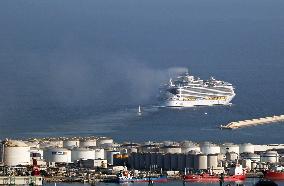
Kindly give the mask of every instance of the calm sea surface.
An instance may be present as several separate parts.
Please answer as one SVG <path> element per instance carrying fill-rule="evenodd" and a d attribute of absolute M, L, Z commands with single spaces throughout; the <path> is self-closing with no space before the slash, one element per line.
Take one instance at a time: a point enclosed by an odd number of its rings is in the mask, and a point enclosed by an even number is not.
<path fill-rule="evenodd" d="M 261 0 L 231 0 L 190 0 L 172 1 L 168 0 L 146 1 L 125 0 L 119 1 L 94 1 L 58 0 L 42 1 L 29 0 L 25 1 L 0 1 L 0 139 L 11 138 L 57 136 L 76 136 L 101 135 L 113 137 L 116 141 L 181 140 L 226 142 L 284 143 L 283 133 L 284 127 L 283 123 L 242 129 L 233 131 L 221 131 L 217 127 L 231 121 L 283 114 L 284 106 L 284 1 L 280 0 L 271 1 Z M 206 80 L 210 76 L 230 82 L 236 87 L 236 96 L 231 106 L 204 107 L 180 109 L 159 108 L 156 101 L 159 85 L 167 81 L 173 71 L 181 70 L 172 67 L 189 68 L 189 72 Z M 143 116 L 136 116 L 138 105 L 142 106 Z"/>

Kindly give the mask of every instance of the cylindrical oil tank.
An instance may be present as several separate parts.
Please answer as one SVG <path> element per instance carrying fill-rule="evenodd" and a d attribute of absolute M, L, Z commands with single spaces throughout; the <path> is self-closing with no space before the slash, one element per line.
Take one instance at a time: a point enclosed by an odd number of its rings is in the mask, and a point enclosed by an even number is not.
<path fill-rule="evenodd" d="M 94 149 L 95 151 L 95 159 L 104 159 L 105 155 L 104 154 L 104 149 L 100 148 L 96 148 Z"/>
<path fill-rule="evenodd" d="M 197 169 L 201 169 L 199 170 L 203 169 L 207 169 L 208 168 L 207 161 L 207 155 L 205 154 L 197 154 L 199 155 L 195 155 L 194 158 L 194 168 Z"/>
<path fill-rule="evenodd" d="M 189 151 L 193 151 L 200 152 L 200 148 L 199 145 L 196 144 L 189 141 L 185 141 L 181 143 L 181 152 L 184 153 L 188 153 Z"/>
<path fill-rule="evenodd" d="M 138 152 L 137 148 L 133 147 L 125 149 L 127 150 L 127 154 L 136 153 Z"/>
<path fill-rule="evenodd" d="M 164 146 L 170 146 L 175 144 L 175 142 L 171 141 L 163 141 L 162 144 L 163 142 Z"/>
<path fill-rule="evenodd" d="M 106 151 L 106 157 L 108 164 L 113 165 L 113 163 L 114 155 L 119 154 L 121 153 L 118 151 Z"/>
<path fill-rule="evenodd" d="M 38 148 L 30 148 L 30 157 L 37 159 L 43 159 L 43 150 Z"/>
<path fill-rule="evenodd" d="M 12 140 L 8 140 L 3 142 L 4 147 L 3 149 L 4 153 L 3 162 L 4 160 L 4 165 L 10 166 L 23 165 L 28 165 L 31 163 L 30 160 L 30 148 L 28 145 L 21 141 Z"/>
<path fill-rule="evenodd" d="M 171 167 L 170 165 L 171 169 L 172 170 L 177 171 L 178 169 L 178 155 L 180 155 L 176 153 L 174 154 L 170 154 L 171 160 Z"/>
<path fill-rule="evenodd" d="M 186 154 L 178 154 L 178 169 L 179 171 L 183 171 L 186 167 Z"/>
<path fill-rule="evenodd" d="M 226 154 L 228 152 L 234 152 L 238 154 L 239 154 L 239 145 L 238 145 L 231 143 L 225 143 L 221 145 L 221 153 Z"/>
<path fill-rule="evenodd" d="M 253 160 L 252 162 L 251 160 L 251 169 L 253 169 L 257 168 L 257 162 Z"/>
<path fill-rule="evenodd" d="M 63 146 L 64 148 L 68 148 L 79 147 L 79 143 L 80 143 L 79 139 L 67 139 L 63 141 Z"/>
<path fill-rule="evenodd" d="M 27 144 L 30 148 L 39 148 L 39 146 L 40 146 L 38 141 L 26 141 L 23 143 Z"/>
<path fill-rule="evenodd" d="M 275 163 L 279 162 L 279 153 L 278 155 L 277 151 L 267 151 L 263 153 L 261 153 L 260 157 L 260 161 L 263 162 Z"/>
<path fill-rule="evenodd" d="M 219 153 L 218 153 L 217 157 L 218 161 L 222 161 L 226 159 L 226 158 L 225 154 Z"/>
<path fill-rule="evenodd" d="M 75 147 L 77 148 L 73 148 L 71 152 L 71 161 L 73 162 L 77 160 L 84 159 L 95 159 L 95 151 L 93 149 L 85 148 L 80 147 L 82 148 Z"/>
<path fill-rule="evenodd" d="M 220 146 L 217 145 L 210 142 L 204 142 L 200 144 L 200 148 L 202 153 L 205 154 L 215 154 L 220 153 Z"/>
<path fill-rule="evenodd" d="M 231 161 L 235 161 L 239 159 L 239 155 L 235 152 L 227 152 L 226 155 L 226 160 Z"/>
<path fill-rule="evenodd" d="M 250 170 L 251 170 L 251 162 L 253 162 L 249 159 L 243 159 L 242 162 L 242 167 L 247 169 Z"/>
<path fill-rule="evenodd" d="M 142 149 L 140 151 L 145 153 L 152 152 L 159 152 L 160 150 L 159 146 L 155 144 L 148 144 L 150 145 L 146 145 L 139 147 Z"/>
<path fill-rule="evenodd" d="M 250 143 L 243 143 L 245 144 L 241 144 L 239 148 L 239 153 L 254 153 L 254 145 Z"/>
<path fill-rule="evenodd" d="M 214 168 L 218 167 L 218 154 L 208 154 L 207 157 L 207 166 L 210 168 Z"/>
<path fill-rule="evenodd" d="M 186 154 L 186 158 L 185 156 L 186 160 L 185 159 L 186 163 L 185 167 L 189 169 L 193 169 L 194 167 L 194 157 L 197 155 L 195 154 L 196 155 L 192 154 Z"/>
<path fill-rule="evenodd" d="M 64 148 L 46 148 L 43 153 L 44 159 L 48 162 L 65 163 L 70 163 L 71 161 L 71 150 Z"/>
<path fill-rule="evenodd" d="M 80 142 L 80 147 L 95 147 L 96 145 L 96 141 L 98 140 L 94 139 L 81 139 Z"/>
<path fill-rule="evenodd" d="M 164 146 L 163 149 L 164 153 L 171 153 L 169 154 L 181 153 L 181 147 L 177 146 Z"/>
<path fill-rule="evenodd" d="M 53 147 L 63 147 L 63 141 L 61 140 L 48 140 L 40 142 L 39 147 L 39 148 L 44 149 L 42 148 Z"/>
<path fill-rule="evenodd" d="M 260 160 L 260 155 L 252 153 L 243 153 L 241 155 L 243 160 L 244 159 L 249 159 L 253 161 L 259 162 Z"/>
<path fill-rule="evenodd" d="M 97 139 L 96 143 L 98 147 L 105 146 L 106 145 L 111 146 L 113 143 L 113 139 L 105 137 L 100 137 L 102 138 Z"/>
<path fill-rule="evenodd" d="M 164 162 L 163 169 L 166 170 L 171 170 L 171 154 L 165 154 L 164 157 Z"/>

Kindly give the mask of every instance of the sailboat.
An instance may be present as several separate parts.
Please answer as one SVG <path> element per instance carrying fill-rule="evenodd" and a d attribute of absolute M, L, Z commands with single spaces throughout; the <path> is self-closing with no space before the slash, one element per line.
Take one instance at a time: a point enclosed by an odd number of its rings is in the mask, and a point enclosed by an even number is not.
<path fill-rule="evenodd" d="M 139 105 L 137 114 L 140 115 L 142 115 L 141 106 Z"/>

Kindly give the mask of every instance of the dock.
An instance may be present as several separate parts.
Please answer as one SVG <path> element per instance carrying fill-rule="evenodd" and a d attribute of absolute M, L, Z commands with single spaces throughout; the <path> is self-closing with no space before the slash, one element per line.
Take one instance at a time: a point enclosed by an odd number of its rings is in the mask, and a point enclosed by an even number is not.
<path fill-rule="evenodd" d="M 263 125 L 275 123 L 279 122 L 283 122 L 284 120 L 284 115 L 280 115 L 278 116 L 274 116 L 261 118 L 248 120 L 237 121 L 231 122 L 226 125 L 221 125 L 220 128 L 223 129 L 237 129 L 247 127 Z"/>

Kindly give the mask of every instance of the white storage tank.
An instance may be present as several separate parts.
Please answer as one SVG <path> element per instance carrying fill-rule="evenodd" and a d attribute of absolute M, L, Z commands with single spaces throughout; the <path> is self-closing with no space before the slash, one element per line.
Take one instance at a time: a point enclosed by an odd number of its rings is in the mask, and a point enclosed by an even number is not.
<path fill-rule="evenodd" d="M 226 159 L 226 158 L 225 154 L 219 153 L 218 152 L 217 157 L 218 161 L 222 161 Z"/>
<path fill-rule="evenodd" d="M 77 148 L 73 148 L 71 152 L 71 161 L 73 162 L 77 160 L 84 159 L 95 159 L 95 151 L 93 149 L 85 148 L 81 148 L 75 147 Z"/>
<path fill-rule="evenodd" d="M 94 147 L 98 144 L 96 144 L 97 140 L 95 139 L 81 139 L 80 142 L 80 147 Z"/>
<path fill-rule="evenodd" d="M 242 155 L 241 153 L 242 159 L 251 159 L 249 160 L 254 161 L 259 162 L 260 160 L 260 155 L 252 153 L 243 153 Z"/>
<path fill-rule="evenodd" d="M 181 143 L 181 152 L 183 153 L 187 153 L 191 151 L 201 152 L 200 151 L 200 147 L 196 144 L 189 141 L 185 141 Z"/>
<path fill-rule="evenodd" d="M 195 155 L 194 158 L 194 168 L 197 169 L 206 169 L 208 168 L 207 163 L 207 155 L 205 154 L 197 154 L 199 155 Z"/>
<path fill-rule="evenodd" d="M 243 159 L 242 162 L 242 167 L 246 168 L 247 170 L 251 170 L 251 162 L 253 162 L 249 159 Z"/>
<path fill-rule="evenodd" d="M 67 139 L 63 141 L 63 148 L 70 148 L 79 147 L 80 142 L 79 139 Z"/>
<path fill-rule="evenodd" d="M 42 148 L 53 147 L 63 147 L 63 141 L 61 140 L 48 140 L 44 141 L 41 141 L 39 144 L 39 148 L 44 149 Z"/>
<path fill-rule="evenodd" d="M 4 164 L 8 166 L 24 165 L 28 165 L 31 164 L 30 159 L 30 147 L 22 141 L 13 140 L 3 141 L 4 149 L 4 153 L 3 161 L 4 159 Z"/>
<path fill-rule="evenodd" d="M 243 143 L 245 144 L 241 144 L 240 147 L 239 153 L 254 153 L 254 145 L 250 143 Z"/>
<path fill-rule="evenodd" d="M 97 139 L 96 143 L 98 147 L 100 147 L 104 145 L 105 147 L 105 145 L 112 146 L 113 144 L 113 139 L 105 137 L 100 137 L 102 138 Z"/>
<path fill-rule="evenodd" d="M 43 152 L 44 158 L 47 162 L 66 163 L 71 163 L 71 150 L 64 148 L 58 148 L 54 147 L 56 148 L 48 148 L 44 149 L 44 154 Z"/>
<path fill-rule="evenodd" d="M 208 154 L 207 157 L 207 166 L 210 168 L 214 168 L 218 167 L 218 154 Z"/>
<path fill-rule="evenodd" d="M 231 161 L 235 161 L 239 159 L 239 155 L 237 153 L 233 152 L 229 152 L 227 153 L 226 154 L 226 160 Z"/>
<path fill-rule="evenodd" d="M 38 148 L 30 148 L 30 157 L 36 159 L 43 159 L 43 150 Z"/>
<path fill-rule="evenodd" d="M 216 154 L 220 153 L 220 146 L 217 145 L 210 142 L 204 142 L 200 144 L 200 148 L 202 153 L 205 154 Z"/>
<path fill-rule="evenodd" d="M 104 149 L 100 148 L 96 148 L 94 149 L 95 151 L 95 159 L 102 159 L 102 160 L 106 158 L 104 158 L 105 156 Z"/>
<path fill-rule="evenodd" d="M 221 153 L 226 154 L 228 152 L 234 152 L 238 154 L 239 154 L 239 145 L 238 145 L 231 143 L 225 143 L 221 145 Z"/>
<path fill-rule="evenodd" d="M 138 149 L 134 147 L 130 147 L 126 149 L 125 149 L 127 154 L 136 153 L 138 152 Z"/>
<path fill-rule="evenodd" d="M 106 157 L 108 164 L 113 165 L 113 156 L 116 154 L 120 154 L 120 152 L 118 151 L 106 151 Z"/>
<path fill-rule="evenodd" d="M 275 163 L 279 162 L 279 153 L 278 155 L 277 151 L 267 151 L 263 153 L 261 153 L 260 157 L 260 161 L 263 162 Z"/>
<path fill-rule="evenodd" d="M 169 154 L 181 153 L 181 147 L 177 146 L 164 146 L 163 149 L 164 153 L 171 153 Z"/>

